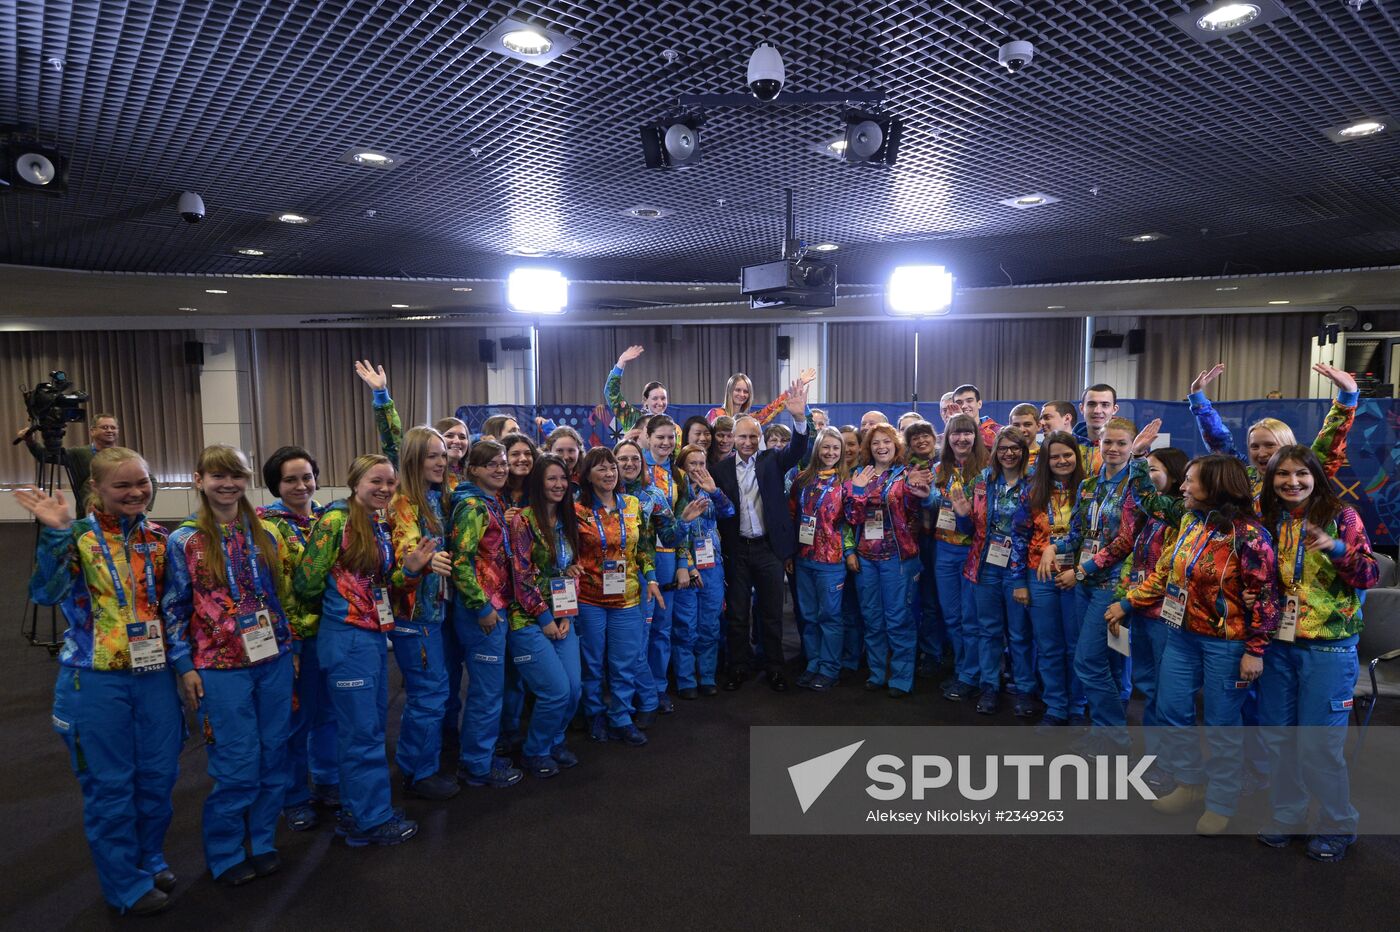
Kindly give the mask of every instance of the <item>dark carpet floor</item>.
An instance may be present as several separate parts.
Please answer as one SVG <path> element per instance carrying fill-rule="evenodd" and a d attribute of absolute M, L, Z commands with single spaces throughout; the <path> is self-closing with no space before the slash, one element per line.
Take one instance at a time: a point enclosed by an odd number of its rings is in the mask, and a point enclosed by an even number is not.
<path fill-rule="evenodd" d="M 154 919 L 119 919 L 103 903 L 81 827 L 81 798 L 63 746 L 48 725 L 55 660 L 19 638 L 32 531 L 5 524 L 0 527 L 0 593 L 13 619 L 0 641 L 0 707 L 5 753 L 0 773 L 0 818 L 6 842 L 0 855 L 0 925 L 8 929 L 88 929 L 123 926 L 157 929 L 490 928 L 728 929 L 925 928 L 970 929 L 1079 928 L 1385 928 L 1400 910 L 1400 838 L 1364 837 L 1340 866 L 1312 863 L 1298 847 L 1275 852 L 1246 837 L 759 837 L 748 832 L 748 726 L 763 724 L 972 724 L 972 706 L 947 703 L 927 688 L 902 702 L 844 687 L 829 694 L 774 694 L 760 682 L 698 702 L 678 702 L 678 713 L 657 722 L 646 748 L 591 744 L 580 735 L 571 741 L 583 764 L 549 781 L 530 780 L 507 790 L 467 789 L 446 805 L 410 801 L 405 808 L 422 823 L 419 836 L 399 848 L 354 850 L 333 839 L 329 817 L 314 832 L 281 834 L 282 872 L 235 890 L 215 886 L 205 871 L 200 845 L 200 808 L 207 786 L 203 745 L 192 739 L 183 753 L 166 856 L 180 877 L 174 908 Z M 403 694 L 395 691 L 389 721 L 396 722 Z M 1017 721 L 1005 710 L 998 723 Z"/>

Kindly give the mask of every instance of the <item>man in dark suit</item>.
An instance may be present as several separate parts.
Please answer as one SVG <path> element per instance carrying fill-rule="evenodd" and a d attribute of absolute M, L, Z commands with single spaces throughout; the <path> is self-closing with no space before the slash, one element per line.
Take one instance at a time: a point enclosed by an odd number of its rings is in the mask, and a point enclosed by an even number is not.
<path fill-rule="evenodd" d="M 749 639 L 750 615 L 755 599 L 769 685 L 776 691 L 784 691 L 788 686 L 783 672 L 782 623 L 784 576 L 783 563 L 796 552 L 796 536 L 784 486 L 784 473 L 799 464 L 808 446 L 805 411 L 806 384 L 795 383 L 789 391 L 786 409 L 793 418 L 795 429 L 792 442 L 782 451 L 758 450 L 762 427 L 754 418 L 744 415 L 735 420 L 735 452 L 714 467 L 714 482 L 735 505 L 735 517 L 718 521 L 724 558 L 727 610 L 729 667 L 725 690 L 737 690 L 747 677 L 753 655 Z"/>

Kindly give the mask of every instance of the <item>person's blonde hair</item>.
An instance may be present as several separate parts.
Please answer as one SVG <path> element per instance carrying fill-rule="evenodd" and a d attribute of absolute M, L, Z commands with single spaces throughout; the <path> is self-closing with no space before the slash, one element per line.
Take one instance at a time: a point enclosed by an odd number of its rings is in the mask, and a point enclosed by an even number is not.
<path fill-rule="evenodd" d="M 405 432 L 400 454 L 399 495 L 405 498 L 415 509 L 421 521 L 434 536 L 442 534 L 442 528 L 428 501 L 428 482 L 423 476 L 423 466 L 429 451 L 430 441 L 435 438 L 442 442 L 444 451 L 446 447 L 445 439 L 438 430 L 425 426 L 416 426 Z"/>
<path fill-rule="evenodd" d="M 382 557 L 370 510 L 358 500 L 354 490 L 372 468 L 382 465 L 394 466 L 388 457 L 378 454 L 366 454 L 355 458 L 348 471 L 346 483 L 350 491 L 347 503 L 348 517 L 344 544 L 339 560 L 343 566 L 355 573 L 372 577 L 380 573 Z M 426 446 L 426 438 L 418 441 L 420 449 Z M 412 436 L 415 430 L 429 430 L 425 428 L 413 428 L 406 437 Z M 421 479 L 421 468 L 418 473 Z"/>
<path fill-rule="evenodd" d="M 1133 422 L 1123 417 L 1115 416 L 1108 421 L 1102 429 L 1102 432 L 1105 433 L 1110 430 L 1117 430 L 1126 431 L 1131 437 L 1135 437 L 1137 433 L 1137 429 Z"/>
<path fill-rule="evenodd" d="M 141 455 L 128 448 L 117 446 L 113 446 L 100 451 L 94 455 L 91 461 L 89 477 L 78 496 L 79 500 L 78 505 L 84 512 L 102 511 L 101 498 L 97 491 L 97 485 L 101 483 L 112 473 L 125 464 L 132 461 L 140 462 L 149 477 L 149 466 Z"/>
<path fill-rule="evenodd" d="M 205 537 L 207 568 L 214 583 L 220 588 L 228 587 L 227 558 L 217 520 L 204 489 L 198 488 L 197 493 L 200 503 L 195 515 L 197 531 Z M 227 444 L 216 444 L 205 447 L 199 456 L 195 471 L 196 476 L 205 476 L 215 472 L 239 475 L 251 480 L 253 472 L 249 461 L 243 452 Z M 271 564 L 272 556 L 278 552 L 274 538 L 263 525 L 245 492 L 238 504 L 240 519 L 250 530 L 254 544 L 261 554 L 262 570 L 272 577 Z"/>
<path fill-rule="evenodd" d="M 1248 442 L 1248 435 L 1257 429 L 1269 431 L 1274 435 L 1279 447 L 1297 446 L 1297 441 L 1291 427 L 1281 420 L 1271 417 L 1265 417 L 1253 423 L 1249 428 L 1246 435 L 1246 442 Z"/>
<path fill-rule="evenodd" d="M 745 373 L 734 373 L 726 383 L 724 409 L 729 416 L 734 416 L 748 412 L 752 404 L 753 398 L 753 382 Z M 749 392 L 749 398 L 742 408 L 735 409 L 733 399 L 733 391 L 740 380 L 748 384 Z"/>

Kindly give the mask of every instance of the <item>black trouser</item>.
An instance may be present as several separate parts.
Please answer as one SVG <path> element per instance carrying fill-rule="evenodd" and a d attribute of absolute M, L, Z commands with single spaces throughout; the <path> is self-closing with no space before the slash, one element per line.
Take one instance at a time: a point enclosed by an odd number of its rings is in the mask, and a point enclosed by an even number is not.
<path fill-rule="evenodd" d="M 735 553 L 725 552 L 727 638 L 730 670 L 749 669 L 753 660 L 753 652 L 749 639 L 751 611 L 756 608 L 766 668 L 771 672 L 781 671 L 784 661 L 782 630 L 784 571 L 782 563 L 772 549 L 767 538 L 741 538 Z"/>

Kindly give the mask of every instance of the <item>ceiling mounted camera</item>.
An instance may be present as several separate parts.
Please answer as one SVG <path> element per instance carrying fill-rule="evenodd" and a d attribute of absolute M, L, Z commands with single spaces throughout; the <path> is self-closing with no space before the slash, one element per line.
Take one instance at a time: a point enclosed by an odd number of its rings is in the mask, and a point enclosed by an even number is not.
<path fill-rule="evenodd" d="M 998 62 L 1013 73 L 1018 72 L 1033 60 L 1035 49 L 1031 42 L 1018 40 L 1008 42 L 1000 46 L 998 53 Z"/>
<path fill-rule="evenodd" d="M 785 72 L 782 58 L 776 47 L 768 43 L 761 43 L 752 53 L 749 60 L 747 74 L 747 83 L 754 96 L 760 100 L 771 101 L 777 97 L 785 83 Z"/>
<path fill-rule="evenodd" d="M 201 197 L 197 193 L 185 191 L 179 195 L 177 207 L 179 214 L 187 223 L 194 224 L 199 223 L 205 216 L 205 206 Z"/>

